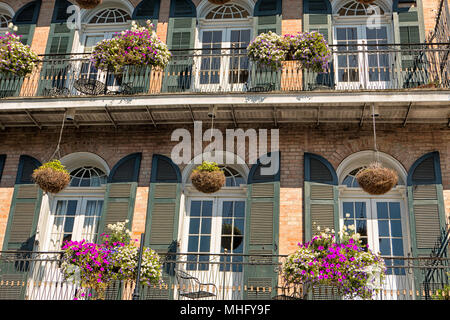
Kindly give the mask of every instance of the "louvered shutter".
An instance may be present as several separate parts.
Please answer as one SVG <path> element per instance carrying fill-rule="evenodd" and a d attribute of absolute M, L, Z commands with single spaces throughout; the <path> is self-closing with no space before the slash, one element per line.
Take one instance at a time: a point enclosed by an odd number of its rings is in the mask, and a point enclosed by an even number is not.
<path fill-rule="evenodd" d="M 33 251 L 35 248 L 35 238 L 40 211 L 42 198 L 42 190 L 31 181 L 31 174 L 33 170 L 40 166 L 40 162 L 30 156 L 21 156 L 19 160 L 19 164 L 13 196 L 4 239 L 2 251 Z M 0 299 L 24 299 L 28 274 L 30 270 L 29 254 L 25 253 L 6 253 L 0 261 Z M 5 260 L 6 255 L 12 257 L 12 263 Z M 7 281 L 9 285 L 5 285 Z"/>
<path fill-rule="evenodd" d="M 315 31 L 322 34 L 329 44 L 333 44 L 332 33 L 332 14 L 331 5 L 328 0 L 305 0 L 303 3 L 303 17 L 304 25 L 303 27 L 304 31 L 309 32 Z M 322 88 L 330 88 L 334 87 L 334 80 L 333 63 L 330 61 L 328 72 L 319 74 L 308 70 L 304 71 L 304 88 L 307 90 L 312 90 Z"/>
<path fill-rule="evenodd" d="M 413 255 L 417 257 L 420 256 L 429 256 L 432 250 L 437 244 L 441 229 L 445 227 L 445 215 L 442 184 L 440 167 L 439 152 L 434 152 L 425 155 L 417 160 L 411 168 L 408 174 L 408 195 L 412 248 Z"/>
<path fill-rule="evenodd" d="M 423 20 L 422 10 L 419 10 L 417 3 L 412 6 L 398 6 L 400 0 L 395 0 L 393 6 L 393 19 L 395 42 L 401 44 L 400 49 L 402 50 L 398 55 L 396 68 L 398 68 L 398 83 L 401 88 L 413 88 L 428 82 L 425 65 L 426 56 L 420 49 L 419 43 L 423 43 L 425 39 L 424 32 Z M 408 49 L 415 49 L 415 51 L 408 51 Z"/>
<path fill-rule="evenodd" d="M 419 158 L 411 167 L 409 171 L 407 180 L 410 234 L 413 257 L 428 257 L 433 256 L 433 250 L 441 248 L 440 237 L 446 226 L 445 221 L 445 212 L 439 153 L 437 152 L 431 152 Z M 415 287 L 422 291 L 426 284 L 428 289 L 432 289 L 434 284 L 426 283 L 424 273 L 419 270 L 414 270 Z"/>
<path fill-rule="evenodd" d="M 191 90 L 192 80 L 193 56 L 194 52 L 188 49 L 194 49 L 196 18 L 186 17 L 188 18 L 169 18 L 168 35 L 168 46 L 172 53 L 172 58 L 169 64 L 166 68 L 164 74 L 163 88 L 164 92 L 183 92 Z"/>
<path fill-rule="evenodd" d="M 334 169 L 330 163 L 324 158 L 318 155 L 309 153 L 305 153 L 304 160 L 304 233 L 305 233 L 304 242 L 310 241 L 315 234 L 319 233 L 316 227 L 320 227 L 321 232 L 327 228 L 335 230 L 336 236 L 339 229 L 338 185 L 338 180 Z M 336 294 L 336 290 L 328 286 L 319 285 L 312 288 L 309 297 L 315 300 L 334 300 L 339 298 Z"/>
<path fill-rule="evenodd" d="M 142 154 L 140 153 L 134 153 L 123 158 L 114 166 L 109 175 L 103 209 L 102 216 L 99 223 L 99 229 L 98 234 L 104 233 L 108 233 L 107 225 L 129 220 L 127 227 L 130 229 L 132 224 L 139 173 Z"/>
<path fill-rule="evenodd" d="M 170 158 L 160 155 L 153 155 L 152 168 L 146 225 L 145 240 L 145 245 L 153 249 L 166 258 L 169 254 L 177 251 L 178 220 L 180 207 L 181 187 L 181 174 L 178 167 L 174 164 Z M 166 264 L 163 272 L 164 286 L 149 287 L 144 290 L 144 297 L 147 299 L 169 299 L 174 296 L 171 287 L 175 282 L 173 270 L 174 266 Z"/>
<path fill-rule="evenodd" d="M 247 89 L 252 92 L 267 91 L 279 90 L 281 83 L 281 70 L 274 71 L 274 70 L 259 65 L 252 62 L 251 66 L 249 83 Z M 254 37 L 255 37 L 262 33 L 267 33 L 270 31 L 281 35 L 281 14 L 271 15 L 256 16 L 254 19 Z"/>
<path fill-rule="evenodd" d="M 129 220 L 128 224 L 126 224 L 127 229 L 131 229 L 134 211 L 142 153 L 134 153 L 123 158 L 114 166 L 109 175 L 104 202 L 102 215 L 99 222 L 98 235 L 104 233 L 108 234 L 110 231 L 107 227 L 108 225 Z M 105 293 L 105 299 L 110 300 L 121 300 L 123 284 L 119 281 L 114 281 L 107 289 Z M 96 240 L 99 242 L 100 238 Z"/>
<path fill-rule="evenodd" d="M 48 56 L 43 64 L 39 79 L 38 96 L 49 96 L 67 93 L 69 92 L 69 81 L 73 81 L 72 66 L 69 60 L 73 44 L 74 30 L 70 30 L 65 23 L 52 23 L 50 27 L 50 31 L 46 49 L 46 54 L 55 56 Z"/>
<path fill-rule="evenodd" d="M 279 172 L 272 176 L 266 176 L 262 175 L 261 170 L 264 166 L 259 161 L 252 168 L 249 174 L 248 187 L 247 212 L 246 214 L 245 253 L 249 255 L 244 262 L 244 285 L 247 289 L 244 293 L 244 299 L 249 299 L 268 300 L 277 294 L 276 290 L 278 278 L 277 267 L 278 260 L 279 232 L 279 195 L 280 191 Z"/>

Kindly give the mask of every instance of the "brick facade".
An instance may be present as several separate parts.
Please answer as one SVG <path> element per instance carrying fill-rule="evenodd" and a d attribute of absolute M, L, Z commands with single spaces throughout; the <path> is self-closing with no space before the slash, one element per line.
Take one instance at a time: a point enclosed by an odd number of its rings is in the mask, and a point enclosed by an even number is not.
<path fill-rule="evenodd" d="M 330 161 L 335 169 L 345 158 L 359 151 L 373 149 L 372 127 L 367 124 L 362 127 L 350 125 L 288 126 L 280 127 L 281 174 L 280 207 L 280 237 L 279 242 L 280 254 L 286 254 L 293 251 L 297 243 L 303 239 L 303 160 L 305 151 L 321 155 Z M 76 152 L 90 152 L 96 154 L 105 160 L 110 168 L 126 155 L 136 152 L 142 152 L 142 158 L 138 188 L 134 213 L 132 232 L 134 237 L 145 230 L 145 222 L 147 211 L 152 155 L 157 154 L 170 155 L 172 147 L 177 143 L 169 141 L 171 133 L 175 128 L 170 127 L 155 129 L 151 127 L 109 128 L 105 127 L 101 128 L 94 127 L 77 129 L 68 127 L 64 132 L 61 144 L 61 156 Z M 390 155 L 401 163 L 406 170 L 422 155 L 432 151 L 439 151 L 441 163 L 446 215 L 450 217 L 450 131 L 446 128 L 438 128 L 434 126 L 414 125 L 404 127 L 392 125 L 378 125 L 377 130 L 377 138 L 379 150 Z M 38 130 L 30 129 L 10 129 L 0 132 L 0 138 L 3 142 L 0 150 L 0 154 L 7 154 L 5 166 L 0 186 L 0 247 L 2 243 L 8 217 L 19 157 L 23 154 L 31 155 L 42 162 L 47 161 L 54 151 L 59 131 L 47 129 Z M 224 132 L 225 128 L 219 128 Z"/>

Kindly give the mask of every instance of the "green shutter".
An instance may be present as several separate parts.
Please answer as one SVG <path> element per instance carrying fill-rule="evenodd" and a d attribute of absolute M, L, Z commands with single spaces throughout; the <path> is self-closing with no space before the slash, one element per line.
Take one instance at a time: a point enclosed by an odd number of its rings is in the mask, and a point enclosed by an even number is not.
<path fill-rule="evenodd" d="M 331 6 L 327 6 L 328 0 L 310 0 L 304 2 L 304 7 L 303 22 L 304 20 L 303 30 L 307 32 L 315 31 L 322 34 L 329 44 L 333 44 L 332 33 L 332 17 Z M 323 88 L 334 88 L 334 80 L 333 63 L 330 61 L 329 68 L 329 72 L 321 74 L 307 70 L 303 71 L 304 87 L 307 90 L 311 90 Z"/>
<path fill-rule="evenodd" d="M 100 221 L 98 234 L 104 233 L 108 233 L 107 225 L 125 221 L 129 219 L 128 228 L 131 228 L 137 188 L 137 182 L 126 182 L 124 183 L 108 183 L 103 208 L 102 216 Z"/>
<path fill-rule="evenodd" d="M 280 183 L 276 182 L 248 184 L 248 192 L 246 222 L 246 253 L 250 256 L 245 258 L 244 271 L 244 285 L 248 288 L 244 293 L 244 299 L 269 300 L 276 295 L 278 275 L 277 270 L 278 256 L 279 222 L 279 201 Z"/>
<path fill-rule="evenodd" d="M 417 6 L 412 6 L 408 8 L 399 8 L 394 4 L 393 16 L 393 20 L 395 43 L 401 43 L 400 49 L 403 50 L 398 55 L 396 68 L 399 70 L 398 75 L 398 84 L 400 88 L 413 88 L 428 83 L 428 77 L 426 67 L 426 55 L 418 49 L 422 48 L 417 45 L 405 45 L 408 44 L 414 44 L 423 43 L 425 38 L 421 0 L 417 0 Z M 407 49 L 417 49 L 414 51 L 407 51 Z"/>
<path fill-rule="evenodd" d="M 35 240 L 41 205 L 42 197 L 42 191 L 36 184 L 21 184 L 20 181 L 29 180 L 29 177 L 25 177 L 33 167 L 28 165 L 33 161 L 27 162 L 27 169 L 23 169 L 25 165 L 26 159 L 21 157 L 15 186 L 3 244 L 2 251 L 32 251 L 36 245 Z M 26 285 L 29 271 L 30 271 L 29 253 L 3 253 L 0 262 L 0 283 L 4 283 L 0 287 L 0 299 L 8 299 L 13 300 L 24 299 L 26 292 Z M 7 281 L 10 285 L 4 285 Z M 7 257 L 12 258 L 9 262 Z M 28 156 L 27 159 L 32 159 Z M 34 166 L 36 169 L 37 163 Z"/>
<path fill-rule="evenodd" d="M 252 92 L 267 91 L 280 90 L 281 80 L 281 70 L 278 71 L 274 71 L 268 68 L 262 67 L 252 63 L 251 67 L 248 87 L 247 90 Z M 270 16 L 260 16 L 254 17 L 254 23 L 253 30 L 254 38 L 262 33 L 267 33 L 270 31 L 281 35 L 281 15 L 272 15 Z"/>
<path fill-rule="evenodd" d="M 164 73 L 163 90 L 165 92 L 184 92 L 191 89 L 192 83 L 193 51 L 185 50 L 194 48 L 196 24 L 196 18 L 170 18 L 168 28 L 168 39 L 167 41 L 169 49 L 172 50 L 172 60 L 166 68 Z"/>
<path fill-rule="evenodd" d="M 38 95 L 51 95 L 52 92 L 64 90 L 68 91 L 67 84 L 71 66 L 68 60 L 70 58 L 69 54 L 71 53 L 73 43 L 74 31 L 67 28 L 66 23 L 53 23 L 50 27 L 49 37 L 45 53 L 50 55 L 54 54 L 56 56 L 52 56 L 45 58 L 50 61 L 44 62 L 41 73 L 38 90 Z"/>
<path fill-rule="evenodd" d="M 181 187 L 181 183 L 156 183 L 150 183 L 150 188 L 146 224 L 145 241 L 145 245 L 153 249 L 165 257 L 168 252 L 176 252 L 178 231 L 178 220 L 180 207 Z M 164 286 L 148 287 L 144 290 L 144 297 L 147 299 L 166 299 L 173 298 L 173 291 L 171 287 L 175 282 L 171 268 L 166 268 L 163 275 L 164 281 Z"/>

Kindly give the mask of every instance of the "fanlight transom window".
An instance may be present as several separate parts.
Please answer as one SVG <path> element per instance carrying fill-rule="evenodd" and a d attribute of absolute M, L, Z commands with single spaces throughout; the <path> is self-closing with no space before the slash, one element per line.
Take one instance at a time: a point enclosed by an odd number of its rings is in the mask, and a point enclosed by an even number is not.
<path fill-rule="evenodd" d="M 129 21 L 127 20 L 131 20 L 131 16 L 125 11 L 121 9 L 115 8 L 108 8 L 98 12 L 90 21 L 89 23 L 93 24 L 114 23 L 123 23 Z"/>
<path fill-rule="evenodd" d="M 70 173 L 71 178 L 70 187 L 98 187 L 106 184 L 107 180 L 107 175 L 100 169 L 95 167 L 89 166 L 85 166 L 74 170 Z"/>
<path fill-rule="evenodd" d="M 244 178 L 239 172 L 234 169 L 230 167 L 221 167 L 221 168 L 224 172 L 226 180 L 225 185 L 227 187 L 237 187 L 241 185 L 246 184 L 246 182 Z"/>
<path fill-rule="evenodd" d="M 219 6 L 213 9 L 206 15 L 206 19 L 218 20 L 223 19 L 239 19 L 246 18 L 249 16 L 249 12 L 244 8 L 238 5 L 234 4 L 224 4 L 226 5 Z"/>
<path fill-rule="evenodd" d="M 7 28 L 9 24 L 10 23 L 12 22 L 12 18 L 8 15 L 4 14 L 0 14 L 0 28 Z"/>
<path fill-rule="evenodd" d="M 339 16 L 366 16 L 373 15 L 375 14 L 380 15 L 384 14 L 384 10 L 379 6 L 375 4 L 366 4 L 358 2 L 358 1 L 353 0 L 348 2 L 344 5 L 342 7 L 338 12 Z"/>

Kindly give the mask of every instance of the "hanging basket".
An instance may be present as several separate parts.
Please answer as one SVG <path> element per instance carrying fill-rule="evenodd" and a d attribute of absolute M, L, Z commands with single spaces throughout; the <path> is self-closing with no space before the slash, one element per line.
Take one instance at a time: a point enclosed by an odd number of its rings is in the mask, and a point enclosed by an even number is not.
<path fill-rule="evenodd" d="M 229 0 L 208 0 L 210 3 L 220 5 L 225 4 L 231 1 Z"/>
<path fill-rule="evenodd" d="M 210 171 L 202 170 L 197 169 L 192 172 L 191 177 L 192 183 L 195 188 L 199 191 L 205 193 L 212 193 L 216 192 L 222 188 L 225 183 L 225 175 L 223 171 L 219 169 L 219 170 Z"/>
<path fill-rule="evenodd" d="M 102 0 L 75 0 L 79 7 L 83 9 L 92 9 L 96 7 L 102 3 Z"/>
<path fill-rule="evenodd" d="M 58 193 L 64 189 L 70 182 L 70 175 L 61 164 L 58 160 L 56 160 L 46 163 L 34 171 L 32 175 L 32 178 L 39 187 L 45 192 L 54 194 Z"/>
<path fill-rule="evenodd" d="M 375 162 L 366 167 L 362 169 L 356 174 L 356 178 L 361 188 L 368 193 L 372 195 L 382 195 L 386 193 L 392 189 L 396 185 L 398 181 L 398 177 L 397 173 L 393 170 L 388 168 L 382 167 L 380 163 Z"/>

